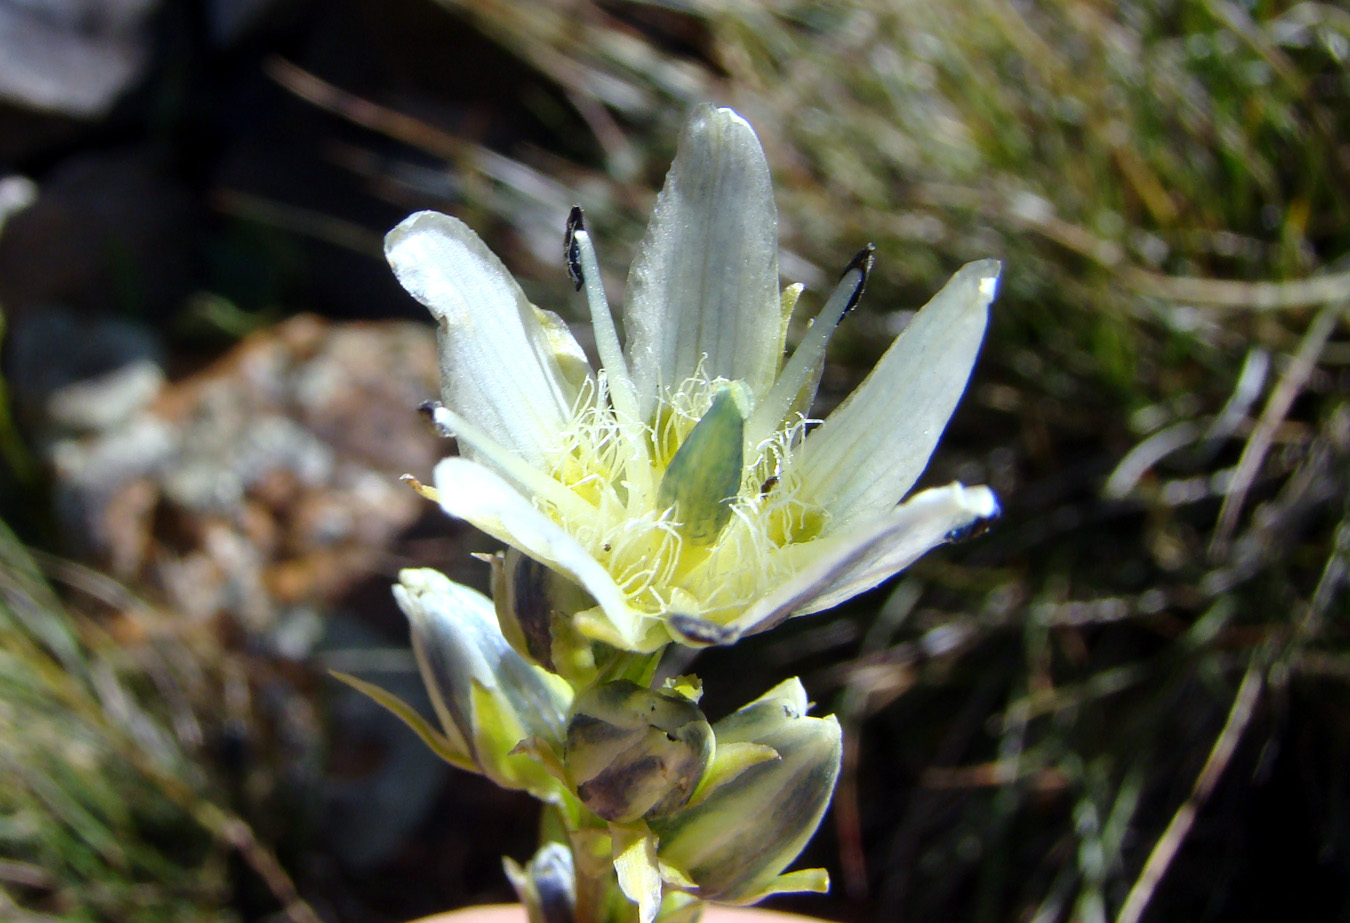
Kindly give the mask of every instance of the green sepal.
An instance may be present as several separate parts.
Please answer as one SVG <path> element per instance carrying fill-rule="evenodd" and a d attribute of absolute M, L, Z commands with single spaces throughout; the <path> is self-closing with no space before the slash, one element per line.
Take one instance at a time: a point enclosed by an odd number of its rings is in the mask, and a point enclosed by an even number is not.
<path fill-rule="evenodd" d="M 370 698 L 402 721 L 415 733 L 440 757 L 452 765 L 471 772 L 481 772 L 468 753 L 469 748 L 451 725 L 446 733 L 436 730 L 410 705 L 382 688 L 376 685 L 339 671 L 329 670 L 330 674 L 336 679 Z"/>
<path fill-rule="evenodd" d="M 828 872 L 822 868 L 807 868 L 781 874 L 767 883 L 762 889 L 734 900 L 720 902 L 741 906 L 753 905 L 770 896 L 791 893 L 829 893 L 830 883 Z"/>
<path fill-rule="evenodd" d="M 779 753 L 770 746 L 748 742 L 728 742 L 715 747 L 713 760 L 686 807 L 694 807 L 720 786 L 730 781 L 752 766 L 766 761 L 780 759 Z"/>

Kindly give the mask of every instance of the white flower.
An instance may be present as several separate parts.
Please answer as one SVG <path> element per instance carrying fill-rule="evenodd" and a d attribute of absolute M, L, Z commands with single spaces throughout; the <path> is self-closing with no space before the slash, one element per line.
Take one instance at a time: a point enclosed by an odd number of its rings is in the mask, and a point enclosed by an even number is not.
<path fill-rule="evenodd" d="M 691 118 L 629 275 L 621 344 L 603 290 L 593 246 L 575 211 L 566 246 L 569 266 L 589 303 L 601 369 L 594 371 L 561 319 L 530 304 L 507 270 L 466 225 L 441 213 L 417 212 L 389 233 L 385 252 L 400 282 L 438 319 L 443 403 L 434 418 L 458 439 L 462 457 L 445 459 L 434 470 L 435 489 L 442 508 L 574 580 L 596 603 L 574 620 L 584 635 L 628 651 L 653 651 L 672 640 L 687 644 L 728 643 L 794 616 L 826 609 L 886 579 L 936 545 L 998 512 L 990 490 L 953 484 L 903 499 L 921 474 L 966 383 L 982 339 L 1000 268 L 992 259 L 969 264 L 919 313 L 857 390 L 818 427 L 807 419 L 829 336 L 860 295 L 871 262 L 870 249 L 853 261 L 793 355 L 784 363 L 785 328 L 801 286 L 778 290 L 776 213 L 766 158 L 751 127 L 732 110 L 702 107 Z"/>

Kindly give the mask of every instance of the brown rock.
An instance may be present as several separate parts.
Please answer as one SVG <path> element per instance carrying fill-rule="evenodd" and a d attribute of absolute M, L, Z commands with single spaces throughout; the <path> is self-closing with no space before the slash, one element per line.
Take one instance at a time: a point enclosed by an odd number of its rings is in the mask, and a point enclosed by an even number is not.
<path fill-rule="evenodd" d="M 432 331 L 412 323 L 333 324 L 304 315 L 250 337 L 214 365 L 188 380 L 166 384 L 145 408 L 108 429 L 59 438 L 52 447 L 63 514 L 90 556 L 122 579 L 145 589 L 173 610 L 195 619 L 229 618 L 249 633 L 269 631 L 287 606 L 323 606 L 378 570 L 392 539 L 424 513 L 427 503 L 397 480 L 406 470 L 425 474 L 448 447 L 431 433 L 414 408 L 435 393 L 438 372 Z"/>

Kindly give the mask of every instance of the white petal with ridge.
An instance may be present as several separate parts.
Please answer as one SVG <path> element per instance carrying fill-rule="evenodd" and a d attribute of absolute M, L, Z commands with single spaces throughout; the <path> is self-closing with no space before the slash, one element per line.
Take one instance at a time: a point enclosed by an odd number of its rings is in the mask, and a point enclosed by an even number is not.
<path fill-rule="evenodd" d="M 824 538 L 785 547 L 781 552 L 796 564 L 794 576 L 749 607 L 743 615 L 730 625 L 730 640 L 772 628 L 791 616 L 808 614 L 827 609 L 881 583 L 966 526 L 998 515 L 998 506 L 991 491 L 984 487 L 966 487 L 958 483 L 923 491 L 885 515 L 869 519 L 856 528 L 837 531 Z"/>
<path fill-rule="evenodd" d="M 557 435 L 568 422 L 580 381 L 588 372 L 578 346 L 561 322 L 532 306 L 508 271 L 474 232 L 456 218 L 425 210 L 408 217 L 386 236 L 385 253 L 400 283 L 435 316 L 438 323 L 442 400 L 498 442 L 535 464 L 542 464 Z"/>
<path fill-rule="evenodd" d="M 659 388 L 677 386 L 701 369 L 707 379 L 744 380 L 756 396 L 766 393 L 776 377 L 783 350 L 785 326 L 778 287 L 777 246 L 777 215 L 767 160 L 751 126 L 731 110 L 704 106 L 695 111 L 682 135 L 678 151 L 629 274 L 625 316 L 628 361 L 645 417 L 653 412 Z"/>

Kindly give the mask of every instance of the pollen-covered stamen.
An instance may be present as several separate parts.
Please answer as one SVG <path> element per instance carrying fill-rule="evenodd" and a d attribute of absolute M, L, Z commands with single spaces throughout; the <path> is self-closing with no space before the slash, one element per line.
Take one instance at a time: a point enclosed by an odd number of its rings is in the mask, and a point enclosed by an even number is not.
<path fill-rule="evenodd" d="M 590 503 L 594 514 L 577 520 L 545 500 L 539 506 L 575 537 L 607 571 L 634 610 L 662 618 L 675 611 L 710 624 L 729 622 L 766 591 L 791 575 L 790 567 L 779 563 L 782 546 L 819 536 L 828 514 L 799 498 L 800 479 L 791 462 L 810 421 L 802 417 L 776 431 L 747 454 L 740 431 L 751 399 L 744 384 L 695 376 L 664 392 L 654 417 L 645 425 L 622 421 L 606 397 L 607 376 L 602 372 L 583 392 L 574 408 L 573 423 L 562 436 L 552 478 Z M 665 494 L 655 487 L 645 494 L 631 489 L 634 479 L 663 483 Z M 675 496 L 678 487 L 694 497 L 694 516 Z M 635 440 L 642 440 L 647 450 L 639 460 L 630 451 Z"/>
<path fill-rule="evenodd" d="M 609 571 L 626 596 L 640 608 L 659 611 L 662 603 L 660 589 L 671 581 L 679 562 L 682 540 L 667 516 L 658 517 L 648 516 L 642 521 L 624 523 L 622 528 L 614 530 L 601 545 L 601 558 L 607 561 Z"/>
<path fill-rule="evenodd" d="M 732 504 L 739 492 L 744 471 L 743 429 L 750 402 L 748 390 L 743 383 L 733 382 L 721 388 L 715 396 L 710 407 L 684 440 L 671 460 L 661 481 L 657 498 L 659 507 L 672 509 L 681 534 L 692 544 L 706 546 L 716 541 L 732 517 Z"/>

